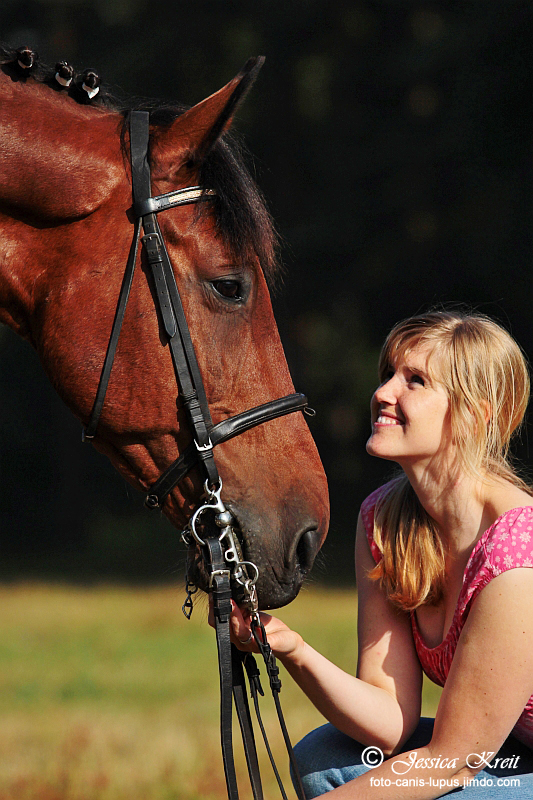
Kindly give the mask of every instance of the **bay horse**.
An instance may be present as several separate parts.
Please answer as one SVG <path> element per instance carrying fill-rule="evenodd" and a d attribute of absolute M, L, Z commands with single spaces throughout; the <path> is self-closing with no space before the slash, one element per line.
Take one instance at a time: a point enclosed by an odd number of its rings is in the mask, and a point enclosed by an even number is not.
<path fill-rule="evenodd" d="M 67 65 L 60 61 L 55 75 L 35 66 L 25 49 L 17 52 L 4 48 L 0 55 L 0 319 L 34 346 L 49 378 L 66 404 L 85 426 L 90 418 L 110 335 L 132 235 L 132 195 L 127 122 L 132 110 L 121 108 L 94 91 L 98 83 L 93 72 L 69 86 Z M 261 62 L 251 60 L 230 83 L 193 107 L 146 104 L 150 112 L 150 162 L 153 194 L 164 194 L 196 184 L 210 194 L 209 201 L 170 209 L 159 217 L 203 378 L 213 424 L 294 391 L 272 311 L 267 282 L 276 277 L 275 234 L 263 200 L 226 131 Z M 326 478 L 313 440 L 301 412 L 267 422 L 219 446 L 216 454 L 227 506 L 237 521 L 243 556 L 259 567 L 258 595 L 261 608 L 279 607 L 293 600 L 326 535 L 329 513 Z M 143 252 L 133 282 L 107 392 L 93 443 L 131 484 L 145 492 L 192 442 L 159 314 L 154 305 L 154 291 Z M 203 482 L 196 468 L 168 494 L 162 511 L 179 529 L 188 521 L 202 494 Z"/>

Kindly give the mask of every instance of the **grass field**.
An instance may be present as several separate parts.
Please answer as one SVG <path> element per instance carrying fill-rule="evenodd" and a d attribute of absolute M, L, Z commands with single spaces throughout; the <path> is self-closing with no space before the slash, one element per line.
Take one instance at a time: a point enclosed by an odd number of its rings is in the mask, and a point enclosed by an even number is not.
<path fill-rule="evenodd" d="M 219 748 L 218 719 L 218 682 L 214 634 L 206 622 L 205 604 L 199 602 L 189 623 L 180 612 L 184 592 L 178 588 L 136 589 L 107 587 L 92 589 L 39 585 L 0 587 L 0 800 L 223 800 L 226 794 Z M 354 592 L 313 589 L 303 591 L 295 602 L 278 614 L 312 644 L 346 670 L 353 670 L 356 657 L 356 600 Z M 324 721 L 282 669 L 282 702 L 293 742 Z M 271 699 L 263 701 L 264 717 L 283 776 L 287 776 L 286 761 Z M 265 757 L 262 761 L 266 800 L 280 796 Z M 430 685 L 425 687 L 424 713 L 433 714 L 440 690 Z M 245 769 L 239 746 L 238 773 L 244 777 Z M 243 780 L 242 800 L 252 796 Z"/>

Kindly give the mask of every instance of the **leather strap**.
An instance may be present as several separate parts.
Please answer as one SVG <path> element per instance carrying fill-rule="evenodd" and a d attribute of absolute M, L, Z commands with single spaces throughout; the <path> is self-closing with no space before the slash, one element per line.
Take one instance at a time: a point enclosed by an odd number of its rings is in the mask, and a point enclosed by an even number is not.
<path fill-rule="evenodd" d="M 170 304 L 176 322 L 179 338 L 175 338 L 176 331 L 169 335 L 173 357 L 182 395 L 185 399 L 194 394 L 198 399 L 206 425 L 208 429 L 212 428 L 212 423 L 200 369 L 196 357 L 177 284 L 156 217 L 153 214 L 143 218 L 143 227 L 146 233 L 142 240 L 146 250 L 147 239 L 157 242 L 158 255 L 161 265 L 168 293 L 166 299 Z M 198 442 L 202 444 L 207 442 Z"/>
<path fill-rule="evenodd" d="M 161 208 L 142 215 L 142 223 L 145 234 L 142 239 L 145 252 L 152 274 L 156 290 L 155 296 L 160 317 L 167 336 L 178 385 L 198 447 L 200 461 L 203 465 L 209 485 L 218 485 L 219 478 L 209 437 L 212 424 L 203 382 L 171 263 L 161 233 L 155 211 L 171 207 L 171 193 L 156 199 L 155 206 L 161 203 Z M 149 127 L 149 112 L 133 111 L 130 120 L 130 144 L 134 209 L 141 212 L 151 205 L 151 179 L 148 161 Z M 188 203 L 198 199 L 192 190 L 187 197 Z M 178 204 L 184 197 L 183 193 L 178 195 Z"/>
<path fill-rule="evenodd" d="M 134 233 L 111 335 L 89 423 L 83 435 L 83 440 L 94 438 L 104 402 L 135 269 L 141 223 L 146 233 L 142 240 L 155 285 L 158 311 L 168 339 L 178 383 L 198 447 L 198 458 L 203 465 L 210 485 L 216 485 L 219 479 L 209 436 L 212 423 L 202 378 L 195 354 L 181 300 L 166 248 L 154 212 L 136 219 Z M 148 160 L 149 130 L 149 112 L 133 111 L 130 118 L 130 141 L 133 203 L 138 210 L 151 199 L 151 178 Z M 160 202 L 161 209 L 197 201 L 201 195 L 197 193 L 198 186 L 154 198 Z"/>
<path fill-rule="evenodd" d="M 195 203 L 202 200 L 208 199 L 216 193 L 212 190 L 208 189 L 203 189 L 199 186 L 185 188 L 154 197 L 149 197 L 134 203 L 133 208 L 133 213 L 137 217 L 155 213 L 186 204 Z"/>
<path fill-rule="evenodd" d="M 295 780 L 295 787 L 299 800 L 306 800 L 301 778 L 284 718 L 279 698 L 279 694 L 282 686 L 275 657 L 268 643 L 266 633 L 262 623 L 255 624 L 252 617 L 252 633 L 264 660 L 275 705 L 278 718 Z M 284 800 L 287 799 L 266 738 L 266 733 L 261 721 L 261 728 L 269 756 L 281 790 Z M 260 721 L 259 707 L 254 696 L 254 704 Z"/>
<path fill-rule="evenodd" d="M 256 662 L 252 654 L 242 654 L 231 643 L 230 635 L 231 595 L 230 574 L 219 538 L 206 537 L 204 549 L 210 580 L 210 591 L 212 595 L 219 665 L 220 691 L 220 724 L 222 753 L 229 800 L 238 800 L 238 790 L 235 772 L 232 735 L 232 694 L 236 707 L 254 800 L 263 800 L 263 795 L 252 722 L 246 696 L 243 663 L 246 669 L 255 710 L 269 758 L 284 800 L 288 799 L 270 747 L 260 712 L 257 694 L 263 694 Z M 299 800 L 306 799 L 279 700 L 281 684 L 276 660 L 268 643 L 263 625 L 252 622 L 252 632 L 265 663 L 277 713 L 296 783 L 296 789 Z"/>
<path fill-rule="evenodd" d="M 94 403 L 89 422 L 82 434 L 82 441 L 89 440 L 94 438 L 103 406 L 114 360 L 125 312 L 131 289 L 137 259 L 141 220 L 136 220 L 133 238 L 128 257 L 127 262 L 109 342 Z"/>
<path fill-rule="evenodd" d="M 233 753 L 232 730 L 233 687 L 232 660 L 229 620 L 231 613 L 231 591 L 228 566 L 225 562 L 219 538 L 207 538 L 205 547 L 207 562 L 210 566 L 210 578 L 214 615 L 219 667 L 220 691 L 220 725 L 221 745 L 224 769 L 229 800 L 239 800 Z"/>
<path fill-rule="evenodd" d="M 249 654 L 250 658 L 246 658 L 245 665 L 247 670 L 251 693 L 257 720 L 260 728 L 266 750 L 283 799 L 288 800 L 283 783 L 276 764 L 269 742 L 264 724 L 261 715 L 259 703 L 258 694 L 264 695 L 259 680 L 259 671 L 254 657 Z"/>
<path fill-rule="evenodd" d="M 221 745 L 224 769 L 229 800 L 238 800 L 238 789 L 235 772 L 232 735 L 232 711 L 234 702 L 239 722 L 248 771 L 254 800 L 264 800 L 252 722 L 246 692 L 246 685 L 243 667 L 243 655 L 230 641 L 231 590 L 228 566 L 224 558 L 220 540 L 208 537 L 204 548 L 210 576 L 210 590 L 212 594 L 219 667 L 220 693 L 220 723 Z"/>
<path fill-rule="evenodd" d="M 246 691 L 246 684 L 243 666 L 243 662 L 247 654 L 242 653 L 232 644 L 233 697 L 239 722 L 250 782 L 254 800 L 263 800 L 263 792 L 260 773 L 252 721 Z"/>
<path fill-rule="evenodd" d="M 130 156 L 132 179 L 132 186 L 133 204 L 139 203 L 151 197 L 151 176 L 148 158 L 149 142 L 149 112 L 143 111 L 132 111 L 130 115 L 129 127 L 130 135 Z"/>
<path fill-rule="evenodd" d="M 209 434 L 213 447 L 229 440 L 260 424 L 297 411 L 302 411 L 309 405 L 306 396 L 300 393 L 296 393 L 253 408 L 225 420 L 214 426 Z M 188 473 L 197 463 L 198 453 L 194 441 L 183 452 L 180 456 L 160 477 L 152 486 L 145 500 L 145 505 L 150 509 L 161 507 L 167 495 Z"/>
<path fill-rule="evenodd" d="M 187 323 L 180 295 L 167 251 L 163 241 L 155 214 L 149 214 L 142 218 L 145 235 L 142 239 L 156 288 L 156 300 L 161 320 L 166 332 L 179 390 L 197 445 L 199 460 L 203 465 L 208 482 L 212 486 L 216 486 L 220 480 L 214 459 L 209 433 L 212 427 L 212 423 L 202 378 Z"/>

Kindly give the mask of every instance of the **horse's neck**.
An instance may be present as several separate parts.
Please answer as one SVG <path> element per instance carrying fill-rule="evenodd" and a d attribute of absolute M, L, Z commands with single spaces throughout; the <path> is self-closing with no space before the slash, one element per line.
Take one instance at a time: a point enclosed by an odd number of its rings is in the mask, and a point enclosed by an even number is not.
<path fill-rule="evenodd" d="M 92 108 L 77 105 L 74 101 L 45 85 L 30 80 L 26 83 L 17 82 L 0 72 L 0 210 L 11 208 L 39 221 L 66 220 L 84 216 L 100 206 L 119 181 L 124 180 L 124 170 L 120 150 L 119 126 L 121 121 L 119 115 Z"/>
<path fill-rule="evenodd" d="M 45 273 L 44 285 L 50 288 L 55 280 L 64 285 L 66 278 L 56 274 L 67 262 L 73 270 L 79 270 L 78 259 L 67 256 L 73 240 L 73 228 L 102 207 L 108 215 L 118 206 L 122 215 L 132 197 L 120 147 L 121 117 L 117 114 L 79 105 L 45 85 L 33 82 L 14 82 L 0 71 L 0 320 L 26 338 L 34 341 L 32 323 L 39 303 L 38 282 Z"/>

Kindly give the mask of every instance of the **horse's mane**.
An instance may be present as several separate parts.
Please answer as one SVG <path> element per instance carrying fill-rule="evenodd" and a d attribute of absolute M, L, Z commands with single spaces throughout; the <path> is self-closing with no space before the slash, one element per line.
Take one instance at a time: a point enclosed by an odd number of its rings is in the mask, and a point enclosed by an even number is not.
<path fill-rule="evenodd" d="M 199 180 L 201 187 L 215 189 L 216 195 L 212 203 L 217 227 L 238 261 L 251 251 L 256 253 L 269 283 L 273 285 L 281 272 L 276 255 L 278 239 L 273 222 L 262 195 L 244 162 L 249 156 L 235 135 L 225 133 L 215 144 L 200 166 Z M 125 150 L 125 135 L 132 110 L 145 110 L 149 112 L 151 125 L 164 127 L 169 125 L 186 110 L 189 106 L 144 99 L 125 101 L 117 96 L 103 83 L 95 70 L 88 70 L 78 74 L 69 65 L 74 77 L 69 88 L 63 87 L 55 80 L 60 62 L 53 68 L 41 63 L 36 53 L 29 48 L 13 48 L 0 44 L 0 68 L 14 80 L 26 82 L 29 78 L 49 86 L 51 90 L 63 92 L 79 103 L 103 107 L 124 116 L 122 143 Z M 91 80 L 98 85 L 98 93 L 91 99 L 81 86 L 89 73 Z M 20 60 L 31 62 L 30 68 L 21 66 Z"/>

